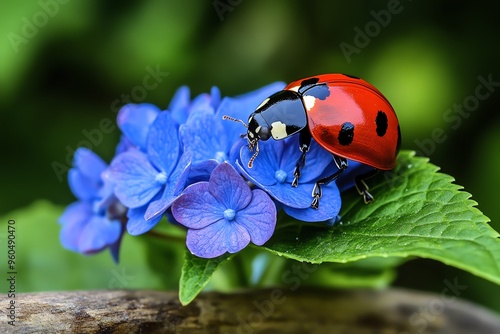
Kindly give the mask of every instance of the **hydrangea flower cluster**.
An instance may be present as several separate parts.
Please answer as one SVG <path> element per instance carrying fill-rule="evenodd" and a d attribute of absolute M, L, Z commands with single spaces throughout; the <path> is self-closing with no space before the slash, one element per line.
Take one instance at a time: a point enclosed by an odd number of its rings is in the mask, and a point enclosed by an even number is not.
<path fill-rule="evenodd" d="M 186 245 L 192 254 L 205 258 L 214 258 L 227 252 L 236 253 L 250 244 L 263 245 L 272 237 L 277 224 L 277 207 L 293 218 L 306 222 L 335 221 L 341 206 L 340 191 L 353 185 L 349 171 L 364 167 L 353 162 L 340 180 L 323 187 L 323 196 L 319 209 L 311 208 L 311 194 L 316 180 L 335 171 L 336 167 L 330 154 L 313 141 L 297 188 L 291 186 L 295 165 L 300 156 L 298 135 L 281 141 L 269 140 L 260 144 L 260 153 L 252 168 L 247 167 L 252 154 L 241 134 L 247 131 L 241 124 L 222 120 L 224 115 L 245 120 L 265 98 L 284 88 L 285 84 L 278 82 L 241 96 L 222 99 L 218 88 L 212 88 L 210 94 L 202 94 L 191 100 L 189 88 L 182 87 L 176 92 L 166 111 L 148 103 L 124 105 L 118 113 L 117 122 L 122 134 L 116 153 L 109 166 L 94 153 L 83 147 L 75 152 L 74 165 L 68 174 L 70 188 L 79 200 L 69 206 L 60 218 L 62 226 L 60 237 L 64 247 L 76 252 L 90 254 L 109 248 L 114 259 L 118 261 L 119 244 L 125 231 L 132 235 L 141 235 L 153 229 L 165 216 L 170 223 L 179 225 L 187 230 Z"/>

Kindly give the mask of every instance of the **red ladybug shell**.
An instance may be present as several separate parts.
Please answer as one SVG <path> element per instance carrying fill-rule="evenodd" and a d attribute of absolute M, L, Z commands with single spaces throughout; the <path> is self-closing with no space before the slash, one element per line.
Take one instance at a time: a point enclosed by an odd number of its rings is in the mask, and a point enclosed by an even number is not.
<path fill-rule="evenodd" d="M 322 147 L 335 155 L 360 162 L 381 170 L 390 170 L 394 168 L 400 143 L 400 130 L 398 120 L 394 110 L 382 93 L 369 83 L 361 79 L 341 74 L 327 74 L 306 78 L 291 83 L 284 89 L 298 92 L 305 82 L 313 82 L 318 79 L 314 86 L 326 84 L 330 94 L 324 99 L 307 96 L 307 87 L 303 93 L 302 98 L 306 110 L 308 121 L 308 126 L 312 136 Z"/>

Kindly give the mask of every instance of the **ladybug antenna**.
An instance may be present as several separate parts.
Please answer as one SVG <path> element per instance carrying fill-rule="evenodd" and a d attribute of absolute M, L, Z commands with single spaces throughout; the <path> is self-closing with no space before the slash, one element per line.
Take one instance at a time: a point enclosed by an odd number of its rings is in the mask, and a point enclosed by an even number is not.
<path fill-rule="evenodd" d="M 252 145 L 252 149 L 254 145 L 255 147 L 255 151 L 254 153 L 248 162 L 248 168 L 252 168 L 253 167 L 253 163 L 255 159 L 259 153 L 259 148 L 258 141 L 256 141 L 255 144 Z"/>
<path fill-rule="evenodd" d="M 242 120 L 231 117 L 232 116 L 223 115 L 222 118 L 224 120 L 228 120 L 241 123 L 242 124 L 247 128 L 248 128 L 248 125 Z"/>

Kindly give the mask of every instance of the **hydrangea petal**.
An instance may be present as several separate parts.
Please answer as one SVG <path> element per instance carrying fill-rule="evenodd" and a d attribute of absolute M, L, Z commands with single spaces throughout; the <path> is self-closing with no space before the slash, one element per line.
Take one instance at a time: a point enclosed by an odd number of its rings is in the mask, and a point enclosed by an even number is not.
<path fill-rule="evenodd" d="M 116 201 L 116 197 L 114 195 L 114 191 L 115 185 L 111 178 L 109 169 L 107 169 L 101 174 L 102 182 L 102 186 L 98 192 L 98 196 L 99 200 L 97 205 L 102 208 L 108 207 L 110 205 L 115 201 Z"/>
<path fill-rule="evenodd" d="M 222 120 L 216 119 L 211 109 L 205 108 L 191 112 L 187 122 L 180 127 L 179 132 L 185 150 L 191 152 L 193 156 L 193 162 L 195 163 L 210 159 L 215 159 L 222 163 L 226 159 L 229 152 L 229 144 L 225 135 Z"/>
<path fill-rule="evenodd" d="M 224 219 L 223 213 L 226 208 L 219 203 L 212 195 L 209 191 L 209 182 L 199 182 L 188 187 L 178 199 L 172 204 L 172 213 L 176 221 L 185 226 L 192 229 L 201 229 L 216 222 Z"/>
<path fill-rule="evenodd" d="M 185 187 L 189 175 L 190 163 L 190 155 L 187 151 L 181 158 L 175 169 L 166 184 L 160 199 L 151 201 L 146 211 L 144 218 L 148 221 L 162 215 L 172 204 L 177 199 L 181 192 Z"/>
<path fill-rule="evenodd" d="M 259 173 L 248 173 L 246 168 L 242 166 L 237 162 L 237 166 L 242 172 L 246 178 L 259 187 L 264 190 L 272 197 L 278 201 L 286 205 L 298 208 L 307 208 L 311 203 L 312 198 L 311 195 L 314 184 L 310 183 L 299 183 L 298 187 L 292 187 L 290 183 L 276 183 L 272 185 L 264 184 L 261 181 L 261 177 Z"/>
<path fill-rule="evenodd" d="M 93 215 L 91 202 L 81 201 L 70 204 L 58 221 L 63 225 L 60 234 L 60 241 L 64 248 L 77 252 L 79 251 L 79 240 L 81 232 Z"/>
<path fill-rule="evenodd" d="M 86 177 L 91 180 L 96 181 L 100 181 L 100 176 L 103 171 L 107 168 L 107 164 L 96 154 L 87 148 L 81 147 L 75 151 L 73 162 L 73 166 L 77 169 Z"/>
<path fill-rule="evenodd" d="M 143 234 L 147 232 L 153 228 L 161 220 L 162 216 L 160 215 L 150 220 L 146 221 L 144 217 L 147 209 L 147 205 L 137 208 L 129 209 L 127 214 L 128 220 L 126 227 L 129 234 L 134 236 Z"/>
<path fill-rule="evenodd" d="M 138 150 L 132 150 L 121 154 L 114 158 L 110 167 L 110 176 L 115 185 L 115 195 L 122 203 L 128 207 L 133 208 L 141 206 L 147 203 L 162 189 L 163 185 L 157 182 L 156 179 L 158 172 L 150 163 L 146 155 Z"/>
<path fill-rule="evenodd" d="M 79 240 L 79 252 L 86 253 L 93 253 L 99 251 L 118 240 L 121 234 L 122 226 L 120 222 L 116 220 L 112 221 L 108 220 L 106 217 L 94 215 L 90 220 L 81 233 Z"/>
<path fill-rule="evenodd" d="M 132 143 L 144 151 L 146 150 L 147 138 L 150 127 L 153 123 L 160 111 L 158 107 L 154 105 L 146 103 L 142 103 L 140 104 L 128 104 L 122 107 L 119 112 L 117 118 L 117 122 L 118 126 L 122 132 L 130 141 Z"/>
<path fill-rule="evenodd" d="M 214 109 L 210 106 L 212 101 L 210 95 L 206 93 L 202 93 L 194 98 L 191 103 L 190 106 L 190 113 L 194 110 L 207 108 Z"/>
<path fill-rule="evenodd" d="M 281 184 L 279 183 L 273 186 L 264 187 L 268 194 L 283 204 L 287 206 L 298 208 L 305 208 L 309 207 L 313 198 L 311 194 L 314 187 L 314 183 L 301 183 L 296 187 L 292 187 L 290 183 L 285 183 Z"/>
<path fill-rule="evenodd" d="M 210 91 L 211 101 L 211 105 L 214 110 L 218 110 L 217 109 L 220 104 L 221 100 L 221 93 L 218 87 L 214 86 L 213 86 Z"/>
<path fill-rule="evenodd" d="M 185 86 L 180 86 L 174 94 L 168 107 L 168 109 L 171 113 L 173 119 L 177 124 L 181 124 L 185 123 L 188 117 L 188 113 L 190 101 L 190 91 L 189 87 Z"/>
<path fill-rule="evenodd" d="M 74 195 L 80 200 L 92 200 L 98 196 L 98 193 L 102 183 L 98 180 L 94 180 L 87 177 L 76 168 L 71 168 L 68 173 L 68 183 L 71 190 Z"/>
<path fill-rule="evenodd" d="M 248 167 L 248 161 L 250 160 L 254 153 L 249 150 L 247 146 L 240 149 L 240 155 L 241 163 L 238 163 L 239 169 L 254 180 L 258 180 L 258 184 L 264 189 L 268 186 L 274 185 L 278 182 L 276 179 L 276 171 L 281 169 L 280 163 L 285 147 L 285 141 L 278 141 L 270 140 L 268 141 L 259 143 L 260 149 L 260 153 L 254 161 L 252 169 Z M 287 180 L 294 177 L 292 176 L 288 176 Z M 293 168 L 289 172 L 293 174 Z"/>
<path fill-rule="evenodd" d="M 238 171 L 239 169 L 240 168 L 236 166 L 236 162 L 242 159 L 240 157 L 241 148 L 246 147 L 248 151 L 248 144 L 246 138 L 240 138 L 233 144 L 230 150 L 229 156 L 229 160 L 228 162 L 232 164 Z"/>
<path fill-rule="evenodd" d="M 231 253 L 235 253 L 246 247 L 250 242 L 250 236 L 245 227 L 233 221 L 229 222 L 223 219 L 202 229 L 189 229 L 186 238 L 186 244 L 191 253 L 197 256 L 205 258 L 215 258 L 227 252 Z"/>
<path fill-rule="evenodd" d="M 107 165 L 100 157 L 90 150 L 86 148 L 80 148 L 75 152 L 74 159 L 74 168 L 71 169 L 68 174 L 68 182 L 71 190 L 76 197 L 82 200 L 91 200 L 97 197 L 99 190 L 102 185 L 101 174 L 107 167 Z"/>
<path fill-rule="evenodd" d="M 59 217 L 58 222 L 62 225 L 70 224 L 71 222 L 83 220 L 92 213 L 92 206 L 91 202 L 85 201 L 79 201 L 71 203 L 69 206 L 68 205 L 61 216 Z"/>
<path fill-rule="evenodd" d="M 329 220 L 336 217 L 340 211 L 341 205 L 341 199 L 339 191 L 335 184 L 330 184 L 330 185 L 322 187 L 323 195 L 322 200 L 320 200 L 319 209 L 314 209 L 310 206 L 306 208 L 295 208 L 287 206 L 283 207 L 285 212 L 290 216 L 299 220 L 307 222 L 319 222 Z M 311 202 L 312 198 L 311 196 L 310 200 Z"/>
<path fill-rule="evenodd" d="M 170 192 L 171 196 L 175 196 L 179 195 L 181 191 L 185 188 L 190 172 L 191 166 L 191 160 L 192 158 L 190 152 L 185 152 L 180 158 L 171 175 L 170 175 L 168 183 L 166 185 L 166 191 Z"/>
<path fill-rule="evenodd" d="M 248 118 L 252 112 L 252 108 L 240 108 L 241 106 L 238 100 L 234 98 L 225 97 L 222 100 L 216 113 L 216 117 L 222 119 L 223 116 L 228 116 L 232 117 L 236 119 L 240 119 L 246 123 L 248 120 Z M 247 130 L 241 123 L 230 121 L 225 121 L 222 123 L 224 127 L 224 132 L 228 138 L 229 142 L 234 142 L 238 140 L 242 135 L 246 135 Z"/>
<path fill-rule="evenodd" d="M 155 200 L 150 202 L 144 215 L 144 218 L 148 221 L 162 216 L 162 215 L 172 204 L 178 197 L 172 194 L 173 191 L 168 191 L 170 188 L 166 188 L 162 195 L 161 199 Z"/>
<path fill-rule="evenodd" d="M 301 175 L 298 183 L 306 183 L 320 179 L 320 176 L 325 169 L 332 163 L 333 159 L 332 154 L 324 149 L 313 140 L 311 142 L 310 148 L 306 155 L 306 160 L 305 165 L 301 170 Z M 287 179 L 287 182 L 291 183 L 293 179 L 293 173 L 295 166 L 301 155 L 301 152 L 299 148 L 299 135 L 295 135 L 285 140 L 285 148 L 282 154 L 280 168 L 286 171 L 290 171 L 290 175 L 291 179 Z M 335 171 L 338 169 L 333 165 Z"/>
<path fill-rule="evenodd" d="M 135 145 L 125 136 L 123 134 L 120 138 L 120 140 L 115 149 L 115 155 L 118 155 L 129 150 L 130 149 L 135 149 L 139 147 Z"/>
<path fill-rule="evenodd" d="M 176 127 L 174 122 L 168 112 L 161 112 L 158 116 L 150 129 L 148 137 L 148 145 L 147 149 L 148 157 L 152 165 L 169 176 L 174 168 L 180 154 L 180 144 Z"/>
<path fill-rule="evenodd" d="M 252 191 L 243 179 L 229 163 L 222 163 L 214 169 L 210 178 L 209 185 L 209 191 L 219 202 L 225 206 L 225 209 L 229 208 L 237 211 L 246 207 L 250 202 L 252 198 Z"/>
<path fill-rule="evenodd" d="M 191 165 L 189 170 L 188 179 L 185 184 L 189 185 L 198 182 L 204 181 L 208 182 L 211 174 L 215 167 L 220 163 L 215 160 L 211 159 L 196 163 Z"/>
<path fill-rule="evenodd" d="M 235 217 L 235 221 L 245 227 L 249 234 L 253 243 L 260 246 L 269 240 L 273 234 L 275 229 L 277 216 L 276 207 L 274 203 L 264 191 L 257 189 L 252 191 L 252 199 L 248 206 L 243 210 L 239 211 Z"/>

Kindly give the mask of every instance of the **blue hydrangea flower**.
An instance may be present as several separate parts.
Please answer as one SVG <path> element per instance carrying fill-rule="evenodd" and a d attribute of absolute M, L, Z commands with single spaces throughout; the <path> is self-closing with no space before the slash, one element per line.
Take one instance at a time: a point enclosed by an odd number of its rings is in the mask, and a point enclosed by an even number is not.
<path fill-rule="evenodd" d="M 230 164 L 222 163 L 215 168 L 208 182 L 198 182 L 188 187 L 172 206 L 172 214 L 178 222 L 188 228 L 186 239 L 187 247 L 194 255 L 205 258 L 214 258 L 227 252 L 234 253 L 243 249 L 251 242 L 257 245 L 262 245 L 269 240 L 274 231 L 276 223 L 276 208 L 273 202 L 265 192 L 258 189 L 252 190 Z"/>
<path fill-rule="evenodd" d="M 296 163 L 301 155 L 299 148 L 299 136 L 292 136 L 282 141 L 269 140 L 260 142 L 260 153 L 254 161 L 253 169 L 248 167 L 248 162 L 253 154 L 246 146 L 241 147 L 237 166 L 244 176 L 259 187 L 269 193 L 274 199 L 283 204 L 284 211 L 289 215 L 300 220 L 310 222 L 326 221 L 334 217 L 339 213 L 341 205 L 340 193 L 334 181 L 326 186 L 322 186 L 323 196 L 318 210 L 311 208 L 312 194 L 315 183 L 323 174 L 331 174 L 337 169 L 331 165 L 333 155 L 320 147 L 313 139 L 306 160 L 306 165 L 301 171 L 298 187 L 292 187 L 293 175 Z"/>
<path fill-rule="evenodd" d="M 147 139 L 146 152 L 136 149 L 132 149 L 120 154 L 113 159 L 110 168 L 110 176 L 115 185 L 115 194 L 122 203 L 129 208 L 127 229 L 130 234 L 135 235 L 147 232 L 159 222 L 163 214 L 180 194 L 184 187 L 186 182 L 190 164 L 190 154 L 182 154 L 176 126 L 169 112 L 161 112 L 149 129 Z"/>
<path fill-rule="evenodd" d="M 79 148 L 74 154 L 74 167 L 68 172 L 68 179 L 71 191 L 80 200 L 68 206 L 59 220 L 62 227 L 60 234 L 61 243 L 67 249 L 85 254 L 90 254 L 98 252 L 106 248 L 110 249 L 113 258 L 117 263 L 121 237 L 123 233 L 123 226 L 122 221 L 125 217 L 126 208 L 113 196 L 113 186 L 107 177 L 108 168 L 105 162 L 94 153 L 86 148 Z"/>

